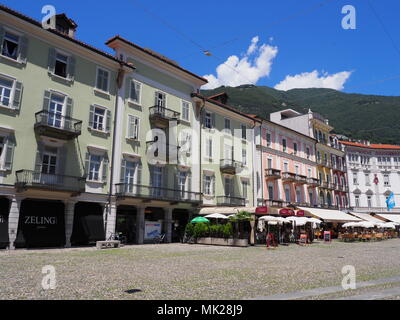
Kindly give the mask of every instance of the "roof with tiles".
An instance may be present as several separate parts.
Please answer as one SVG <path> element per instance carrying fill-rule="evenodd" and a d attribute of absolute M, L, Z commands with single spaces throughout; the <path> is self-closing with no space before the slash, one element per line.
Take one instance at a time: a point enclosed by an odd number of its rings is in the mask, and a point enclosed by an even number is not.
<path fill-rule="evenodd" d="M 339 141 L 344 145 L 358 147 L 362 148 L 373 149 L 393 150 L 400 150 L 400 145 L 379 144 L 373 144 L 367 145 L 360 143 L 344 141 Z"/>

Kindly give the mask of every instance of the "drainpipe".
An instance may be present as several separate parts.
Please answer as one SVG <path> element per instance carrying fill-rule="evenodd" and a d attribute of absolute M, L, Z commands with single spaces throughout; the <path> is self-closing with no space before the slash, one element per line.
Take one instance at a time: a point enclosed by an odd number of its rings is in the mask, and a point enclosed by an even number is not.
<path fill-rule="evenodd" d="M 107 230 L 108 216 L 111 215 L 111 209 L 113 190 L 115 159 L 114 154 L 115 156 L 116 141 L 115 136 L 116 138 L 117 130 L 118 108 L 119 95 L 119 91 L 122 87 L 125 74 L 125 70 L 123 68 L 123 64 L 124 63 L 120 62 L 120 67 L 118 71 L 117 80 L 116 78 L 117 90 L 116 98 L 115 100 L 113 125 L 112 146 L 110 169 L 109 192 L 108 195 L 108 207 L 107 214 L 105 218 L 105 230 Z"/>
<path fill-rule="evenodd" d="M 201 197 L 202 195 L 202 152 L 202 124 L 203 126 L 202 119 L 203 119 L 202 115 L 203 111 L 205 108 L 205 99 L 206 98 L 202 97 L 202 105 L 200 108 L 199 115 L 200 119 L 199 120 L 200 125 L 199 146 L 199 170 L 200 170 L 199 175 L 199 190 Z"/>

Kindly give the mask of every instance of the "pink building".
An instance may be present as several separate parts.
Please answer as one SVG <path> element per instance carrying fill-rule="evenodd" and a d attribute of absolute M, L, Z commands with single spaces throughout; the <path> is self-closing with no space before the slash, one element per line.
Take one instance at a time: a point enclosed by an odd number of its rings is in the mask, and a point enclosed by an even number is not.
<path fill-rule="evenodd" d="M 315 148 L 316 144 L 316 140 L 300 133 L 264 119 L 259 133 L 258 146 L 261 156 L 260 163 L 262 184 L 260 183 L 260 189 L 258 193 L 259 199 L 259 204 L 263 203 L 268 206 L 279 207 L 286 206 L 290 204 L 301 206 L 313 206 L 318 204 L 318 196 L 317 189 L 318 185 Z"/>

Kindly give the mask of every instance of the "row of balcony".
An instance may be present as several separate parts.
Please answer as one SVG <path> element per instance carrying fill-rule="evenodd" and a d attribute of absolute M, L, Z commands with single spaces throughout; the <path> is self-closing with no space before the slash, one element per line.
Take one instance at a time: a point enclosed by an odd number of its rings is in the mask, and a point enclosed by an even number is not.
<path fill-rule="evenodd" d="M 307 184 L 310 186 L 318 186 L 325 189 L 340 191 L 344 192 L 348 191 L 348 187 L 343 185 L 329 182 L 322 182 L 315 178 L 311 178 L 304 176 L 287 172 L 283 172 L 283 174 L 280 170 L 274 169 L 265 169 L 265 177 L 269 180 L 276 180 L 281 179 L 285 182 L 292 182 L 296 184 Z"/>
<path fill-rule="evenodd" d="M 345 172 L 347 171 L 347 167 L 346 164 L 340 164 L 336 162 L 328 161 L 330 160 L 321 159 L 317 159 L 317 164 L 321 166 L 322 166 L 336 170 L 340 171 Z"/>
<path fill-rule="evenodd" d="M 71 140 L 76 138 L 81 135 L 82 127 L 82 121 L 57 113 L 42 110 L 35 114 L 35 123 L 34 128 L 39 134 L 54 138 L 65 140 Z M 170 121 L 177 120 L 180 118 L 180 113 L 164 107 L 154 106 L 149 109 L 149 117 L 152 124 L 158 127 L 167 128 Z"/>
<path fill-rule="evenodd" d="M 29 170 L 20 170 L 16 172 L 16 179 L 15 186 L 19 192 L 29 189 L 36 189 L 52 191 L 69 192 L 76 194 L 85 192 L 86 177 L 81 177 L 62 175 L 50 174 Z M 155 200 L 166 201 L 172 203 L 182 203 L 199 204 L 203 201 L 201 193 L 192 192 L 181 190 L 142 185 L 126 184 L 116 184 L 116 196 L 124 198 L 136 198 L 144 200 Z M 230 196 L 217 196 L 216 199 L 217 206 L 245 206 L 246 200 L 245 198 Z"/>
<path fill-rule="evenodd" d="M 313 204 L 306 202 L 291 202 L 280 200 L 261 200 L 261 199 L 258 201 L 260 206 L 263 205 L 263 206 L 280 208 L 295 207 L 317 208 L 330 209 L 340 210 L 343 207 L 333 205 L 325 204 Z"/>

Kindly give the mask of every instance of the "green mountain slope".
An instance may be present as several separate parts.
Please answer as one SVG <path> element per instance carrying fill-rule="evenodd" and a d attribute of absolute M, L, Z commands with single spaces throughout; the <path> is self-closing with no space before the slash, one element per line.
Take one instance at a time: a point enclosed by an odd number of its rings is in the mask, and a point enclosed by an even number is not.
<path fill-rule="evenodd" d="M 331 125 L 335 127 L 335 133 L 342 134 L 355 139 L 366 139 L 376 143 L 400 144 L 400 97 L 354 94 L 349 94 L 330 89 L 294 89 L 285 92 L 262 86 L 245 85 L 237 87 L 222 87 L 212 90 L 203 90 L 203 95 L 210 96 L 225 91 L 229 96 L 228 104 L 236 107 L 240 110 L 252 114 L 256 114 L 269 119 L 269 113 L 289 108 L 305 113 L 310 109 L 321 114 L 329 119 Z"/>

